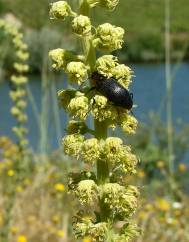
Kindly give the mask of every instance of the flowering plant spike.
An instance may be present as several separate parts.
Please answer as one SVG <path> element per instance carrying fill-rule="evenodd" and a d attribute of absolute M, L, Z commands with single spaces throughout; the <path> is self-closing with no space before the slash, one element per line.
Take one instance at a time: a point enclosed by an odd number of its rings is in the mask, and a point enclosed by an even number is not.
<path fill-rule="evenodd" d="M 21 153 L 24 154 L 26 150 L 26 147 L 28 143 L 28 140 L 26 136 L 28 132 L 26 125 L 27 119 L 27 115 L 25 111 L 27 104 L 26 95 L 27 97 L 26 89 L 27 81 L 28 83 L 27 72 L 29 71 L 29 67 L 27 61 L 29 57 L 28 48 L 24 42 L 22 33 L 19 32 L 17 28 L 7 23 L 3 20 L 0 20 L 0 28 L 5 32 L 7 36 L 11 37 L 11 43 L 13 46 L 15 53 L 15 61 L 13 64 L 14 72 L 11 76 L 10 81 L 11 79 L 11 89 L 9 93 L 11 98 L 13 102 L 13 105 L 11 109 L 11 114 L 15 117 L 17 121 L 17 125 L 13 126 L 13 131 L 17 137 Z"/>
<path fill-rule="evenodd" d="M 109 10 L 113 10 L 118 4 L 119 0 L 80 0 L 78 12 L 73 10 L 66 1 L 60 1 L 51 4 L 50 14 L 51 18 L 59 19 L 72 18 L 71 26 L 70 28 L 75 36 L 79 38 L 83 47 L 82 54 L 78 55 L 64 49 L 59 49 L 51 50 L 49 54 L 53 62 L 52 68 L 64 70 L 67 75 L 70 84 L 77 84 L 78 88 L 63 89 L 58 92 L 59 104 L 70 114 L 70 121 L 68 122 L 67 135 L 63 138 L 62 143 L 66 154 L 86 164 L 86 169 L 78 173 L 70 173 L 68 182 L 69 190 L 77 197 L 80 204 L 80 209 L 75 217 L 73 228 L 76 238 L 89 238 L 93 242 L 105 241 L 112 242 L 127 242 L 139 233 L 136 225 L 131 221 L 131 217 L 134 213 L 137 207 L 137 200 L 139 193 L 137 187 L 127 184 L 127 175 L 135 173 L 135 169 L 138 161 L 137 157 L 133 154 L 130 146 L 124 144 L 121 138 L 115 137 L 108 137 L 108 130 L 115 129 L 118 125 L 127 135 L 134 134 L 137 126 L 137 121 L 130 111 L 122 107 L 116 106 L 100 93 L 95 90 L 95 83 L 91 77 L 92 73 L 97 72 L 107 78 L 114 78 L 119 84 L 128 89 L 132 81 L 133 72 L 129 67 L 119 63 L 118 58 L 108 53 L 121 48 L 123 43 L 124 31 L 122 28 L 106 23 L 94 27 L 90 18 L 90 12 L 93 7 L 100 7 Z M 86 120 L 88 116 L 92 116 L 94 120 L 94 127 L 88 127 Z M 102 55 L 96 59 L 96 50 L 102 51 Z"/>

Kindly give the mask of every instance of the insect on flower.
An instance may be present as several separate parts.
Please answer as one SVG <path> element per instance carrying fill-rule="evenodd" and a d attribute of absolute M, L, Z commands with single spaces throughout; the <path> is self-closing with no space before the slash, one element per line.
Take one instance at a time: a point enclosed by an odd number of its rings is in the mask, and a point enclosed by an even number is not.
<path fill-rule="evenodd" d="M 93 72 L 91 76 L 91 79 L 94 81 L 95 85 L 96 86 L 91 89 L 95 89 L 107 98 L 108 98 L 109 101 L 113 102 L 115 106 L 117 106 L 131 110 L 133 106 L 133 94 L 131 93 L 125 88 L 120 84 L 118 83 L 116 79 L 112 77 L 110 78 L 108 78 L 97 72 Z"/>

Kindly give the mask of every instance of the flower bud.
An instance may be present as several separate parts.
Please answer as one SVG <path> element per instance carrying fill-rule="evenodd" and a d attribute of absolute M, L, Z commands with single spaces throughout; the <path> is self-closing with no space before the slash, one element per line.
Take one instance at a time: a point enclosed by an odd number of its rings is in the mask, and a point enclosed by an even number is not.
<path fill-rule="evenodd" d="M 112 74 L 115 79 L 123 86 L 126 88 L 128 88 L 131 82 L 132 82 L 131 77 L 132 79 L 132 73 L 131 69 L 127 66 L 123 64 L 120 64 L 118 65 L 114 68 L 112 70 Z"/>
<path fill-rule="evenodd" d="M 88 127 L 87 126 L 84 122 L 72 120 L 70 121 L 69 121 L 67 129 L 68 134 L 76 134 L 74 133 L 84 134 L 88 131 Z"/>
<path fill-rule="evenodd" d="M 23 34 L 20 33 L 18 34 L 14 37 L 12 41 L 15 47 L 22 50 L 26 50 L 28 47 L 23 41 Z"/>
<path fill-rule="evenodd" d="M 14 106 L 11 108 L 11 114 L 16 117 L 18 117 L 21 113 L 21 111 L 18 107 Z"/>
<path fill-rule="evenodd" d="M 85 36 L 90 34 L 91 32 L 91 28 L 92 28 L 90 19 L 89 18 L 89 17 L 81 15 L 80 15 L 76 17 L 75 17 L 72 22 L 72 29 L 74 33 L 81 36 Z"/>
<path fill-rule="evenodd" d="M 86 163 L 90 163 L 92 164 L 96 162 L 99 158 L 100 154 L 100 148 L 98 142 L 99 141 L 95 138 L 90 138 L 92 139 L 88 139 L 84 141 L 81 152 L 82 157 Z"/>
<path fill-rule="evenodd" d="M 50 12 L 49 14 L 51 19 L 63 19 L 63 20 L 68 16 L 73 16 L 74 14 L 71 9 L 71 8 L 67 2 L 65 1 L 58 1 L 51 4 Z"/>
<path fill-rule="evenodd" d="M 83 93 L 79 92 L 77 92 L 75 98 L 72 98 L 67 108 L 68 112 L 74 117 L 77 117 L 82 120 L 85 120 L 88 113 L 89 107 L 89 102 L 87 97 L 85 97 Z"/>
<path fill-rule="evenodd" d="M 11 81 L 16 85 L 23 85 L 27 83 L 28 82 L 28 78 L 24 76 L 17 76 L 13 75 L 12 77 L 11 75 Z"/>
<path fill-rule="evenodd" d="M 120 125 L 124 132 L 130 134 L 134 134 L 136 131 L 136 127 L 137 129 L 138 122 L 135 117 L 131 116 L 132 115 L 127 115 L 125 119 L 121 121 L 121 125 Z"/>
<path fill-rule="evenodd" d="M 116 120 L 118 115 L 117 111 L 115 107 L 109 104 L 107 98 L 101 95 L 95 95 L 93 99 L 91 101 L 92 110 L 91 110 L 93 117 L 101 122 L 105 120 L 107 121 L 108 120 L 114 121 Z"/>
<path fill-rule="evenodd" d="M 123 142 L 120 138 L 114 137 L 110 137 L 105 140 L 105 143 L 102 150 L 103 152 L 104 158 L 108 160 L 111 164 L 117 163 L 117 162 L 122 160 L 125 156 L 125 147 L 123 146 Z"/>
<path fill-rule="evenodd" d="M 21 90 L 11 91 L 10 92 L 10 96 L 11 98 L 14 102 L 23 97 L 26 95 L 26 91 L 24 90 L 19 89 Z"/>
<path fill-rule="evenodd" d="M 22 127 L 13 127 L 12 130 L 16 135 L 18 137 L 20 138 L 18 139 L 22 139 L 24 136 L 28 131 L 26 128 Z"/>
<path fill-rule="evenodd" d="M 88 221 L 90 222 L 78 222 L 74 224 L 73 223 L 74 231 L 76 238 L 82 238 L 88 234 L 88 230 L 89 228 L 92 224 L 92 222 Z"/>
<path fill-rule="evenodd" d="M 21 61 L 25 61 L 28 60 L 29 56 L 29 53 L 22 50 L 18 50 L 16 53 L 17 58 L 21 60 Z"/>
<path fill-rule="evenodd" d="M 79 182 L 77 187 L 76 190 L 76 194 L 81 204 L 91 204 L 95 202 L 98 198 L 98 187 L 94 181 L 92 180 L 84 180 Z"/>
<path fill-rule="evenodd" d="M 79 62 L 70 62 L 67 66 L 66 68 L 66 72 L 68 75 L 70 81 L 73 82 L 74 82 L 80 85 L 80 84 L 84 82 L 87 77 L 87 70 L 86 65 L 83 64 L 85 63 Z"/>
<path fill-rule="evenodd" d="M 102 198 L 108 209 L 110 209 L 111 212 L 113 217 L 115 217 L 118 215 L 122 217 L 123 218 L 125 218 L 125 216 L 131 216 L 136 209 L 137 205 L 137 200 L 138 194 L 139 193 L 135 194 L 136 189 L 128 187 L 129 188 L 126 188 L 116 183 L 106 183 L 102 188 Z"/>
<path fill-rule="evenodd" d="M 117 57 L 116 57 L 112 55 L 105 55 L 97 59 L 96 64 L 96 66 L 95 67 L 98 72 L 99 73 L 103 75 L 108 77 L 112 77 L 112 69 L 116 67 L 118 65 L 118 61 Z"/>
<path fill-rule="evenodd" d="M 63 143 L 62 141 L 63 145 L 65 154 L 70 155 L 68 156 L 72 156 L 78 159 L 79 159 L 80 151 L 82 145 L 85 138 L 83 138 L 85 137 L 79 134 L 70 134 L 72 135 L 68 135 L 63 138 Z"/>
<path fill-rule="evenodd" d="M 52 66 L 53 68 L 58 69 L 62 68 L 66 68 L 67 64 L 71 61 L 78 58 L 75 56 L 69 51 L 63 50 L 65 49 L 58 48 L 58 49 L 51 50 L 49 53 L 49 57 L 51 58 L 54 63 Z"/>
<path fill-rule="evenodd" d="M 119 49 L 122 47 L 124 34 L 124 30 L 123 28 L 114 26 L 108 23 L 103 24 L 98 26 L 96 35 L 94 41 L 94 45 L 99 49 L 103 51 L 107 51 L 111 52 L 115 50 Z"/>
<path fill-rule="evenodd" d="M 27 106 L 27 102 L 21 99 L 17 101 L 16 106 L 20 109 L 25 109 Z"/>
<path fill-rule="evenodd" d="M 126 174 L 126 172 L 133 173 L 133 174 L 136 173 L 136 169 L 135 169 L 138 162 L 138 160 L 136 156 L 137 155 L 132 154 L 129 148 L 130 147 L 126 147 L 128 148 L 128 150 L 125 155 L 125 156 L 120 163 L 120 169 L 122 169 Z"/>
<path fill-rule="evenodd" d="M 60 90 L 59 89 L 58 94 L 59 105 L 65 109 L 67 109 L 68 105 L 69 104 L 71 99 L 75 97 L 76 91 L 77 90 L 71 89 L 65 89 L 67 90 L 62 89 L 64 90 Z"/>
<path fill-rule="evenodd" d="M 14 63 L 14 66 L 15 70 L 16 70 L 21 73 L 26 72 L 29 70 L 29 66 L 25 64 L 18 63 Z"/>
<path fill-rule="evenodd" d="M 100 6 L 108 9 L 109 10 L 114 10 L 114 8 L 118 5 L 119 1 L 120 0 L 100 0 Z"/>
<path fill-rule="evenodd" d="M 104 203 L 108 204 L 108 205 L 110 209 L 114 208 L 115 204 L 119 203 L 119 199 L 120 195 L 119 194 L 124 192 L 124 187 L 119 185 L 120 184 L 114 183 L 107 183 L 103 186 L 102 190 L 103 194 L 102 192 L 102 198 L 103 196 Z"/>
<path fill-rule="evenodd" d="M 93 240 L 95 242 L 100 242 L 107 241 L 108 225 L 106 222 L 98 222 L 100 223 L 92 224 L 90 227 L 88 231 L 88 233 Z"/>

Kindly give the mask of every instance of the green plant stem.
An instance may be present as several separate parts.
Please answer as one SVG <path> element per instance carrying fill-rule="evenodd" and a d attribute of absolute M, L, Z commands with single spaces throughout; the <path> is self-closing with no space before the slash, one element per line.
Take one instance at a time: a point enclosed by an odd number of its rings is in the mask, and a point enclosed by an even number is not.
<path fill-rule="evenodd" d="M 168 152 L 169 168 L 169 172 L 171 177 L 173 176 L 174 170 L 173 157 L 174 159 L 173 142 L 173 130 L 172 111 L 172 85 L 171 68 L 170 41 L 170 0 L 165 0 L 165 48 L 166 54 L 165 52 L 166 58 L 166 63 L 165 67 L 166 77 L 167 100 L 167 126 L 168 146 Z"/>
<path fill-rule="evenodd" d="M 96 55 L 95 50 L 92 43 L 92 33 L 91 35 L 86 37 L 82 38 L 82 44 L 85 57 L 86 64 L 88 64 L 92 72 L 94 69 L 95 64 L 96 60 Z M 102 185 L 109 181 L 109 167 L 107 162 L 103 160 L 98 160 L 97 163 L 97 180 L 99 185 Z M 107 126 L 106 122 L 100 122 L 96 120 L 94 120 L 95 136 L 99 140 L 108 138 L 107 137 Z M 87 16 L 90 16 L 90 7 L 86 0 L 81 0 L 80 3 L 80 14 Z M 103 204 L 104 203 L 100 202 L 101 212 L 101 216 L 102 220 L 107 220 L 107 215 L 103 208 Z"/>

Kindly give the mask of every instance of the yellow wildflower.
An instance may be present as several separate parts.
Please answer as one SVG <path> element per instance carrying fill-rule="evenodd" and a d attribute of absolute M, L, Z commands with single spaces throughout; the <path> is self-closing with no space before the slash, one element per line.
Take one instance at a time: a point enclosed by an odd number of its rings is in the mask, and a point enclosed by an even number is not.
<path fill-rule="evenodd" d="M 165 199 L 158 199 L 156 202 L 156 208 L 161 211 L 163 212 L 167 212 L 171 209 L 171 205 L 170 205 L 169 201 L 168 201 Z"/>
<path fill-rule="evenodd" d="M 92 241 L 91 237 L 84 237 L 82 241 L 83 242 L 92 242 Z"/>
<path fill-rule="evenodd" d="M 19 237 L 18 235 L 17 242 L 27 242 L 27 240 L 26 236 L 22 235 L 20 235 Z"/>
<path fill-rule="evenodd" d="M 2 214 L 0 214 L 0 227 L 2 227 L 4 222 L 4 219 Z"/>
<path fill-rule="evenodd" d="M 16 189 L 17 192 L 20 193 L 24 191 L 22 190 L 24 190 L 22 186 L 17 186 Z"/>
<path fill-rule="evenodd" d="M 64 191 L 65 189 L 65 188 L 64 184 L 60 183 L 56 183 L 54 187 L 56 191 Z"/>
<path fill-rule="evenodd" d="M 141 178 L 141 179 L 145 177 L 145 172 L 143 170 L 139 170 L 137 173 L 138 177 Z"/>
<path fill-rule="evenodd" d="M 58 235 L 56 236 L 63 238 L 65 235 L 65 233 L 63 229 L 59 230 L 58 230 L 56 234 Z"/>
<path fill-rule="evenodd" d="M 10 230 L 11 230 L 11 233 L 16 234 L 18 231 L 18 227 L 14 226 L 12 226 Z"/>
<path fill-rule="evenodd" d="M 161 160 L 157 161 L 157 166 L 159 169 L 163 169 L 165 166 L 165 162 Z"/>
<path fill-rule="evenodd" d="M 11 169 L 7 171 L 7 175 L 11 177 L 14 176 L 15 172 L 15 171 Z"/>
<path fill-rule="evenodd" d="M 60 216 L 59 215 L 55 215 L 52 217 L 52 221 L 57 224 L 58 223 L 60 222 Z"/>
<path fill-rule="evenodd" d="M 179 172 L 183 173 L 186 172 L 187 168 L 185 164 L 181 163 L 180 163 L 178 167 L 179 171 Z"/>

